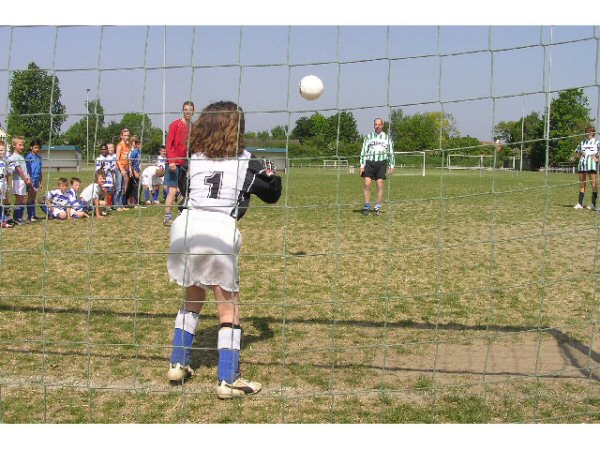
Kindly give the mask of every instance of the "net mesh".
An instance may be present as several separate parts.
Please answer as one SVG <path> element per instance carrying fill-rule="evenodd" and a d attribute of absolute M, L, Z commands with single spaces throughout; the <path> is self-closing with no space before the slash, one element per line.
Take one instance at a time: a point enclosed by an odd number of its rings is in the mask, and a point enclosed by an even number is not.
<path fill-rule="evenodd" d="M 576 129 L 559 135 L 550 120 L 550 104 L 563 91 L 576 88 L 586 93 L 592 117 L 599 117 L 598 28 L 524 27 L 525 40 L 514 43 L 512 27 L 270 27 L 0 27 L 1 66 L 0 121 L 45 118 L 44 181 L 37 200 L 64 175 L 81 177 L 84 187 L 92 181 L 98 146 L 105 140 L 117 142 L 119 129 L 136 113 L 149 119 L 130 122 L 148 149 L 163 142 L 168 123 L 180 116 L 181 102 L 192 98 L 198 110 L 213 100 L 232 99 L 244 108 L 248 132 L 281 125 L 291 132 L 302 118 L 352 112 L 362 135 L 372 131 L 373 118 L 432 113 L 457 119 L 454 126 L 493 136 L 500 121 L 525 119 L 525 106 L 545 118 L 543 137 L 502 142 L 509 155 L 502 156 L 493 142 L 449 145 L 444 125 L 430 131 L 435 143 L 396 149 L 397 171 L 385 180 L 382 215 L 363 216 L 363 181 L 357 174 L 362 139 L 344 142 L 342 117 L 338 114 L 333 137 L 310 147 L 286 134 L 282 139 L 248 136 L 247 145 L 255 144 L 257 156 L 283 159 L 284 194 L 277 205 L 266 205 L 254 198 L 249 214 L 238 224 L 244 240 L 241 256 L 242 374 L 264 384 L 260 395 L 228 404 L 215 399 L 218 324 L 214 299 L 209 295 L 200 320 L 192 353 L 193 379 L 175 387 L 166 382 L 174 319 L 185 292 L 169 282 L 166 267 L 170 230 L 162 226 L 164 204 L 114 213 L 102 220 L 43 221 L 39 224 L 0 230 L 0 311 L 0 423 L 62 422 L 263 422 L 267 423 L 376 422 L 597 422 L 600 415 L 600 348 L 598 342 L 598 228 L 600 216 L 592 211 L 573 211 L 579 184 L 571 169 L 553 170 L 549 145 L 556 141 L 584 138 Z M 61 112 L 35 110 L 17 113 L 9 97 L 15 73 L 23 72 L 31 60 L 51 78 L 51 98 L 60 94 L 69 114 L 59 133 L 49 125 Z M 299 78 L 312 72 L 324 78 L 326 93 L 312 104 L 301 99 L 296 89 Z M 65 131 L 79 122 L 86 143 L 81 152 L 55 147 L 66 142 Z M 541 171 L 525 171 L 522 163 L 536 141 L 546 145 Z M 143 150 L 142 165 L 154 163 L 156 155 Z M 579 68 L 569 59 L 574 51 L 583 56 Z M 480 171 L 453 171 L 448 169 L 474 166 Z M 359 46 L 362 39 L 378 45 Z"/>

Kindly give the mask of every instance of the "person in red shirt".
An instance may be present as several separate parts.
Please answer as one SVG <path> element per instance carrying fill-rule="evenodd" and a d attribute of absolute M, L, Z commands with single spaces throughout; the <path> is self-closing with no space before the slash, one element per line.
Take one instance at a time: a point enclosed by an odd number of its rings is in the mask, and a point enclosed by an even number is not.
<path fill-rule="evenodd" d="M 172 221 L 171 207 L 177 194 L 178 188 L 179 178 L 182 174 L 181 166 L 187 164 L 188 142 L 192 118 L 195 111 L 194 103 L 190 101 L 183 102 L 183 117 L 172 122 L 169 127 L 166 144 L 166 155 L 168 168 L 165 172 L 164 181 L 164 186 L 168 188 L 168 194 L 165 203 L 165 217 L 163 225 L 171 227 Z"/>

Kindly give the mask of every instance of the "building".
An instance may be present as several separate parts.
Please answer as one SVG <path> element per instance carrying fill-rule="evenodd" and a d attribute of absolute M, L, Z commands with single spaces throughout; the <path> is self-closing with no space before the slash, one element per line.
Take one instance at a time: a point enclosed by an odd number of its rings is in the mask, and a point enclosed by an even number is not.
<path fill-rule="evenodd" d="M 72 170 L 80 171 L 82 158 L 80 148 L 72 145 L 54 145 L 50 146 L 44 145 L 41 148 L 40 154 L 42 157 L 42 163 L 44 170 L 53 169 L 58 171 L 63 170 L 74 171 Z"/>
<path fill-rule="evenodd" d="M 287 170 L 287 148 L 274 148 L 268 147 L 264 148 L 252 147 L 246 147 L 246 150 L 253 154 L 258 158 L 270 160 L 274 162 L 278 172 L 285 173 Z"/>

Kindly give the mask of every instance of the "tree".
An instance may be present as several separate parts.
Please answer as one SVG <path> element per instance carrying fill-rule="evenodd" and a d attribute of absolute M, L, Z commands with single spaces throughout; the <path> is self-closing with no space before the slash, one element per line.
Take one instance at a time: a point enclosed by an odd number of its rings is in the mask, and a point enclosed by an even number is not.
<path fill-rule="evenodd" d="M 507 145 L 503 148 L 511 148 L 514 150 L 521 149 L 521 144 L 525 154 L 530 156 L 532 164 L 532 168 L 536 168 L 544 164 L 545 156 L 545 141 L 543 141 L 543 131 L 544 127 L 542 118 L 540 118 L 539 113 L 534 111 L 516 121 L 501 121 L 496 125 L 494 130 L 497 136 L 505 141 Z"/>
<path fill-rule="evenodd" d="M 339 123 L 339 141 L 346 143 L 355 143 L 360 140 L 360 134 L 357 127 L 355 118 L 351 112 L 342 111 L 333 115 L 328 118 L 330 133 L 334 140 L 336 139 L 338 128 L 338 121 Z"/>
<path fill-rule="evenodd" d="M 295 139 L 299 140 L 302 145 L 306 139 L 313 137 L 312 129 L 312 125 L 311 121 L 309 117 L 303 116 L 296 121 L 296 125 L 292 131 L 291 136 L 294 140 Z"/>
<path fill-rule="evenodd" d="M 438 112 L 429 112 L 419 113 L 412 115 L 405 115 L 401 109 L 391 110 L 389 128 L 397 151 L 419 151 L 436 149 L 440 148 L 440 129 L 442 138 L 441 145 L 442 148 L 450 148 L 450 139 L 461 137 L 456 128 L 455 121 L 451 114 Z"/>
<path fill-rule="evenodd" d="M 298 139 L 301 144 L 305 144 L 321 148 L 323 153 L 334 146 L 338 140 L 338 124 L 339 126 L 339 142 L 346 143 L 355 143 L 361 138 L 357 128 L 355 118 L 351 112 L 341 111 L 327 118 L 318 112 L 308 117 L 301 117 L 296 121 L 296 125 L 291 134 L 291 139 Z"/>
<path fill-rule="evenodd" d="M 584 94 L 582 89 L 569 89 L 560 93 L 558 97 L 552 100 L 550 108 L 549 155 L 550 165 L 571 161 L 574 157 L 574 152 L 586 127 L 593 120 L 590 116 L 589 103 L 587 98 Z"/>
<path fill-rule="evenodd" d="M 82 118 L 71 126 L 63 135 L 63 140 L 66 144 L 79 146 L 83 148 L 89 140 L 91 154 L 93 154 L 93 149 L 100 143 L 106 142 L 104 135 L 104 110 L 99 100 L 90 100 L 88 106 L 88 116 Z"/>
<path fill-rule="evenodd" d="M 131 112 L 125 114 L 119 124 L 119 133 L 121 128 L 128 128 L 131 132 L 131 136 L 136 135 L 141 139 L 144 146 L 144 153 L 149 154 L 158 154 L 159 147 L 162 143 L 162 129 L 152 126 L 152 122 L 147 114 L 135 113 Z"/>
<path fill-rule="evenodd" d="M 273 139 L 280 140 L 286 140 L 288 132 L 288 127 L 279 125 L 271 129 L 271 136 Z"/>
<path fill-rule="evenodd" d="M 7 121 L 7 133 L 12 136 L 23 135 L 29 140 L 38 139 L 44 142 L 56 142 L 60 135 L 60 129 L 66 118 L 64 105 L 60 102 L 61 94 L 58 78 L 54 75 L 49 75 L 46 71 L 39 68 L 34 62 L 30 62 L 26 70 L 18 70 L 13 72 L 8 96 L 10 103 L 10 109 Z"/>

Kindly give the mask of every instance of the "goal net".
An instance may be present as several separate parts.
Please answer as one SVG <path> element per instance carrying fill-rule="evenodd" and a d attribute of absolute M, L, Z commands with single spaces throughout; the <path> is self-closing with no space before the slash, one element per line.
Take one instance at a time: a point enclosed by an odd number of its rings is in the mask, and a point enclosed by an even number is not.
<path fill-rule="evenodd" d="M 24 158 L 37 139 L 44 145 L 40 186 L 34 198 L 37 221 L 0 229 L 0 423 L 597 423 L 600 417 L 599 212 L 586 209 L 596 200 L 589 187 L 581 201 L 578 176 L 547 169 L 570 161 L 589 124 L 599 127 L 599 27 L 407 26 L 0 26 L 0 138 L 13 155 L 24 136 Z M 66 183 L 77 195 L 94 182 L 97 158 L 107 144 L 118 144 L 123 128 L 140 139 L 141 170 L 160 164 L 161 145 L 169 145 L 169 125 L 182 120 L 185 100 L 195 103 L 194 123 L 208 103 L 231 100 L 245 111 L 244 146 L 262 159 L 275 161 L 284 188 L 279 202 L 270 205 L 255 197 L 237 226 L 243 243 L 235 259 L 239 269 L 241 325 L 240 366 L 243 377 L 263 384 L 258 395 L 224 402 L 216 400 L 221 302 L 208 291 L 190 349 L 191 379 L 171 386 L 166 378 L 174 348 L 176 318 L 189 297 L 185 288 L 171 282 L 167 267 L 171 236 L 167 208 L 177 222 L 178 208 L 165 202 L 163 184 L 155 195 L 142 180 L 121 208 L 105 210 L 106 216 L 62 220 L 45 215 L 39 206 L 50 190 L 59 197 Z M 414 149 L 395 153 L 395 175 L 373 183 L 359 176 L 361 149 L 379 117 L 397 149 Z M 298 81 L 311 73 L 320 77 L 326 87 L 321 97 L 311 102 L 298 95 Z M 3 205 L 5 221 L 28 217 L 26 188 Z M 43 166 L 58 158 L 57 148 L 81 162 L 79 169 Z M 205 179 L 217 197 L 222 175 Z M 484 154 L 498 135 L 508 144 Z M 135 165 L 125 158 L 122 170 L 135 176 Z M 572 208 L 580 200 L 585 209 Z"/>

